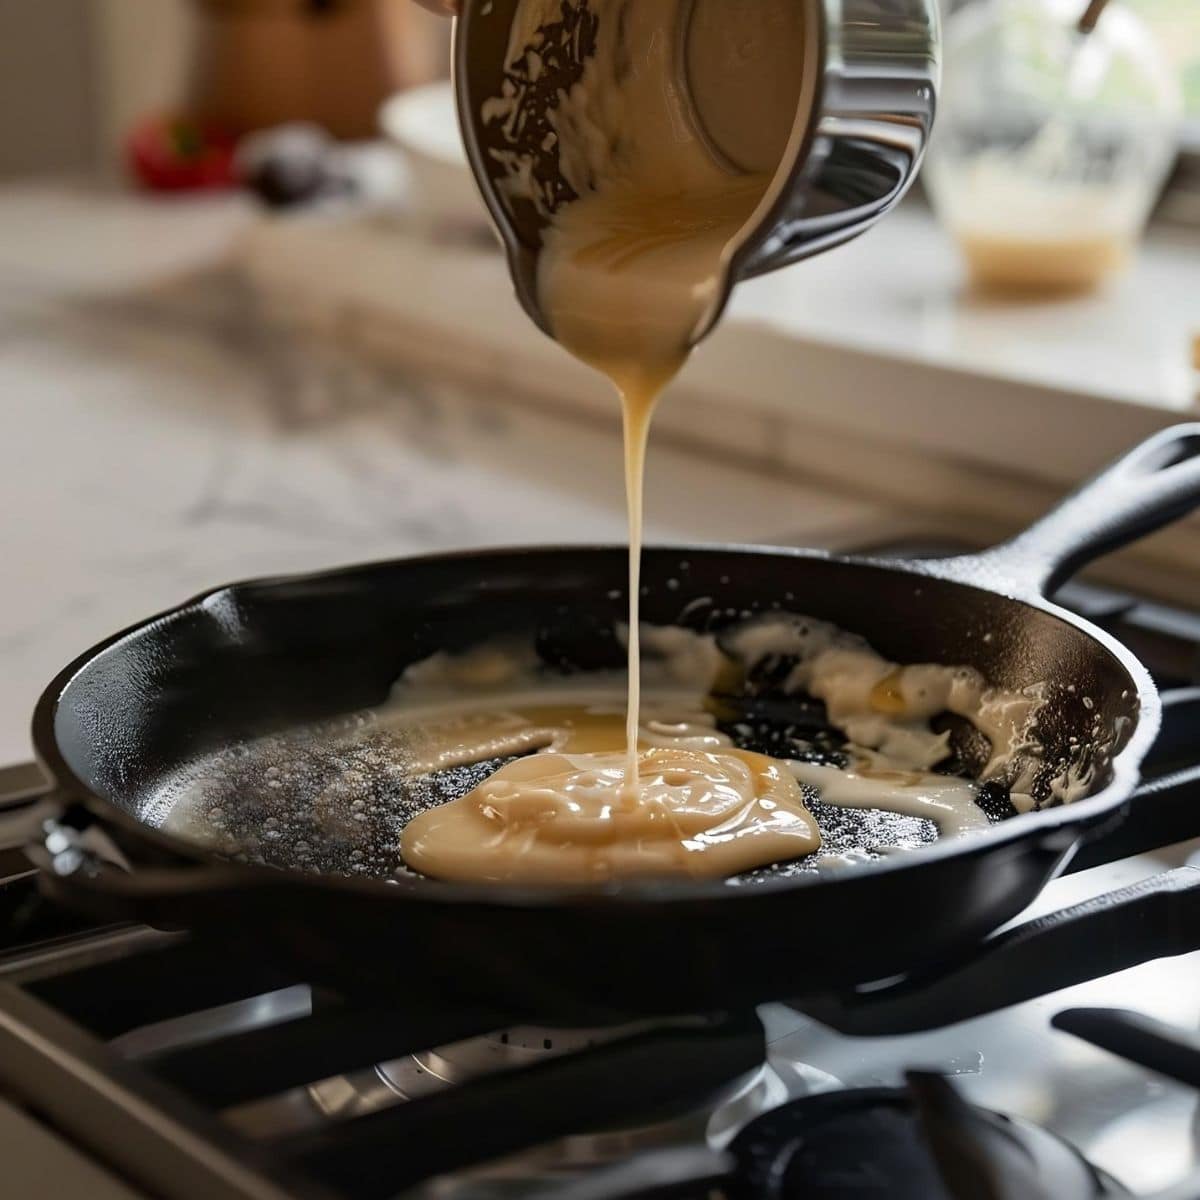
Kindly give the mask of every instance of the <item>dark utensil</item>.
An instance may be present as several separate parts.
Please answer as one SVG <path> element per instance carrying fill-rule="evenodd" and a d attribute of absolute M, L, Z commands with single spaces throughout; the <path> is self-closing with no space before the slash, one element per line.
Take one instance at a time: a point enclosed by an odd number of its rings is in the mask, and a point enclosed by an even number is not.
<path fill-rule="evenodd" d="M 1077 28 L 1080 34 L 1089 34 L 1093 32 L 1104 10 L 1107 6 L 1108 0 L 1089 0 L 1087 7 L 1077 23 Z"/>
<path fill-rule="evenodd" d="M 1093 780 L 1087 798 L 1004 821 L 984 833 L 835 875 L 773 878 L 755 886 L 644 881 L 591 889 L 463 887 L 410 877 L 389 884 L 232 864 L 155 826 L 154 800 L 164 781 L 196 758 L 251 737 L 381 703 L 404 666 L 437 650 L 472 645 L 491 634 L 537 632 L 543 655 L 587 669 L 613 658 L 612 628 L 623 618 L 624 549 L 543 549 L 440 556 L 221 588 L 109 640 L 68 666 L 45 691 L 34 716 L 34 741 L 66 810 L 47 838 L 45 886 L 53 895 L 103 915 L 187 928 L 237 949 L 285 956 L 314 981 L 340 987 L 487 999 L 514 1014 L 578 1024 L 603 1023 L 636 1014 L 695 1011 L 815 993 L 900 974 L 959 951 L 1017 914 L 1080 846 L 1119 824 L 1159 725 L 1160 704 L 1149 674 L 1115 639 L 1045 599 L 1077 567 L 1182 515 L 1200 502 L 1200 424 L 1164 431 L 1130 453 L 1019 538 L 984 554 L 941 561 L 883 562 L 777 549 L 650 550 L 645 557 L 645 620 L 671 624 L 687 606 L 692 627 L 720 629 L 727 612 L 781 605 L 859 632 L 894 661 L 969 663 L 1001 687 L 1048 686 L 1039 736 L 1050 759 L 1091 765 Z M 136 869 L 117 870 L 94 852 L 102 833 Z"/>

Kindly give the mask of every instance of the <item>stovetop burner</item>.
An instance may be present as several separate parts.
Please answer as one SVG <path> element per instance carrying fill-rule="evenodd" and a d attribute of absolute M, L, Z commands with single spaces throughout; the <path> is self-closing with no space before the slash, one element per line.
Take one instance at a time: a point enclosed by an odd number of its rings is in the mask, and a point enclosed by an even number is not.
<path fill-rule="evenodd" d="M 786 1103 L 748 1125 L 725 1153 L 711 1155 L 674 1151 L 622 1167 L 555 1191 L 553 1200 L 715 1200 L 1066 1200 L 1100 1200 L 1132 1194 L 1087 1162 L 1069 1143 L 1035 1125 L 965 1103 L 941 1075 L 912 1072 L 906 1088 L 875 1088 L 838 1091 Z"/>
<path fill-rule="evenodd" d="M 773 1200 L 869 1200 L 955 1200 L 968 1194 L 1021 1197 L 1031 1200 L 1091 1200 L 1114 1193 L 1071 1146 L 1039 1127 L 963 1103 L 948 1082 L 936 1075 L 912 1075 L 909 1090 L 849 1091 L 802 1101 L 751 1126 L 736 1147 L 746 1159 L 744 1195 Z"/>

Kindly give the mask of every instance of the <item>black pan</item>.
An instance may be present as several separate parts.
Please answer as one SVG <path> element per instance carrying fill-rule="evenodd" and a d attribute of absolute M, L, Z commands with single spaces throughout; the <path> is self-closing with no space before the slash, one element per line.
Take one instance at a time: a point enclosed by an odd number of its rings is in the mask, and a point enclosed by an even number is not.
<path fill-rule="evenodd" d="M 636 1014 L 702 1010 L 810 994 L 903 973 L 960 949 L 1019 913 L 1081 844 L 1120 821 L 1160 722 L 1160 702 L 1146 669 L 1114 639 L 1046 599 L 1077 567 L 1190 511 L 1200 500 L 1200 424 L 1159 433 L 1085 487 L 1023 536 L 982 555 L 939 561 L 884 562 L 781 549 L 652 549 L 644 556 L 645 620 L 719 629 L 735 612 L 781 606 L 857 631 L 892 660 L 972 664 L 998 685 L 1017 688 L 1047 681 L 1050 697 L 1038 732 L 1049 759 L 1089 762 L 1094 776 L 1086 799 L 1002 821 L 985 832 L 835 874 L 779 874 L 755 884 L 639 882 L 588 889 L 465 887 L 411 877 L 390 881 L 333 877 L 233 863 L 156 826 L 161 783 L 198 757 L 267 732 L 342 716 L 382 702 L 405 666 L 439 649 L 465 647 L 497 633 L 536 633 L 543 656 L 582 669 L 611 663 L 616 650 L 611 631 L 624 617 L 624 549 L 536 549 L 438 556 L 220 588 L 108 640 L 67 667 L 44 692 L 34 716 L 34 742 L 67 813 L 47 842 L 45 885 L 52 894 L 97 913 L 189 929 L 239 950 L 281 956 L 309 979 L 346 990 L 387 989 L 502 1004 L 508 1013 L 576 1024 L 617 1020 Z M 80 849 L 73 831 L 91 824 L 134 868 L 127 873 Z"/>

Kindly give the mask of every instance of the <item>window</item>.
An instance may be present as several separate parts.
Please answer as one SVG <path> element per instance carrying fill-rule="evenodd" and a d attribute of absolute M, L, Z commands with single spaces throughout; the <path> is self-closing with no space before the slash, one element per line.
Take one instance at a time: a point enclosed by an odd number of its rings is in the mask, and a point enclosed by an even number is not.
<path fill-rule="evenodd" d="M 1200 226 L 1200 0 L 1125 0 L 1141 15 L 1160 37 L 1163 48 L 1179 70 L 1184 89 L 1187 120 L 1184 131 L 1182 151 L 1176 173 L 1167 188 L 1157 214 L 1158 219 L 1193 227 Z"/>
<path fill-rule="evenodd" d="M 1200 0 L 1113 0 L 1137 12 L 1158 37 L 1164 51 L 1179 71 L 1184 90 L 1186 118 L 1178 167 L 1168 185 L 1156 214 L 1156 219 L 1200 227 Z M 943 11 L 948 12 L 981 0 L 943 0 Z M 1081 15 L 1087 5 L 1087 0 L 1080 0 L 1079 7 Z"/>
<path fill-rule="evenodd" d="M 1127 0 L 1131 8 L 1135 9 L 1158 34 L 1163 48 L 1178 70 L 1183 84 L 1189 122 L 1189 139 L 1200 148 L 1200 4 L 1195 0 Z"/>

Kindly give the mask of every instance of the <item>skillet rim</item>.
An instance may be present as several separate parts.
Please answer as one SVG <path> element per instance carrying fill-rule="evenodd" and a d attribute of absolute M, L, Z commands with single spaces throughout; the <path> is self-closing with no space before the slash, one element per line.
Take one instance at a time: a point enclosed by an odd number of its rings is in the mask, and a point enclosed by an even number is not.
<path fill-rule="evenodd" d="M 729 887 L 727 881 L 636 880 L 573 886 L 468 885 L 424 878 L 390 883 L 233 862 L 145 823 L 97 792 L 75 774 L 60 752 L 54 726 L 63 695 L 75 677 L 109 651 L 132 638 L 203 607 L 217 597 L 249 589 L 341 579 L 411 564 L 493 560 L 566 555 L 627 555 L 628 547 L 613 543 L 514 545 L 443 551 L 356 563 L 313 571 L 247 578 L 212 587 L 112 634 L 76 656 L 50 680 L 35 703 L 31 723 L 34 756 L 49 778 L 47 794 L 80 804 L 91 813 L 172 857 L 222 871 L 230 881 L 304 885 L 373 894 L 399 902 L 495 907 L 500 909 L 625 907 L 760 898 L 804 888 L 853 884 L 943 859 L 979 857 L 1025 841 L 1056 851 L 1064 865 L 1093 827 L 1116 816 L 1140 781 L 1140 767 L 1161 727 L 1161 700 L 1148 670 L 1123 643 L 1092 623 L 1013 579 L 1011 589 L 989 586 L 971 577 L 970 565 L 988 553 L 944 559 L 888 559 L 813 549 L 751 543 L 709 544 L 652 544 L 643 554 L 738 555 L 824 561 L 851 567 L 867 567 L 923 579 L 934 579 L 1032 608 L 1060 620 L 1100 645 L 1129 676 L 1137 699 L 1137 723 L 1128 740 L 1111 760 L 1112 777 L 1104 789 L 1084 799 L 1012 817 L 966 838 L 941 838 L 913 853 L 889 855 L 838 874 L 817 873 L 759 881 L 751 887 Z M 141 873 L 135 862 L 132 879 Z"/>

